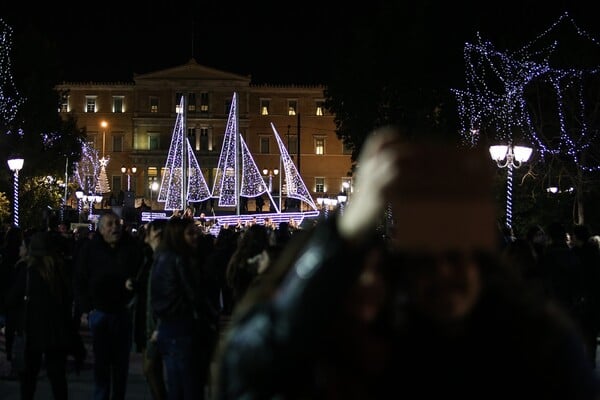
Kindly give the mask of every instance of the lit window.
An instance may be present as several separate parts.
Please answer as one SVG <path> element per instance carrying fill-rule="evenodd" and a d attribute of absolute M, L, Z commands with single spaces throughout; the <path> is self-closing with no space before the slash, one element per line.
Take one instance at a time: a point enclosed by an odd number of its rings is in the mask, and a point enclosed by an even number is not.
<path fill-rule="evenodd" d="M 61 101 L 59 111 L 65 113 L 69 111 L 68 104 L 69 100 L 69 96 L 65 94 L 64 93 L 61 97 Z"/>
<path fill-rule="evenodd" d="M 188 111 L 193 112 L 196 110 L 196 98 L 195 93 L 189 93 L 188 96 Z"/>
<path fill-rule="evenodd" d="M 90 113 L 94 113 L 98 110 L 96 110 L 96 106 L 97 96 L 86 96 L 86 112 Z"/>
<path fill-rule="evenodd" d="M 325 179 L 322 177 L 315 177 L 315 192 L 319 193 L 323 193 L 325 190 Z"/>
<path fill-rule="evenodd" d="M 159 98 L 155 96 L 151 96 L 150 99 L 150 112 L 153 113 L 158 113 L 159 109 Z"/>
<path fill-rule="evenodd" d="M 260 102 L 260 115 L 269 115 L 270 100 L 266 99 L 261 99 Z"/>
<path fill-rule="evenodd" d="M 202 92 L 200 95 L 200 111 L 203 112 L 208 112 L 209 110 L 209 96 L 207 92 Z"/>
<path fill-rule="evenodd" d="M 178 114 L 183 112 L 184 111 L 180 109 L 180 106 L 183 95 L 181 92 L 177 92 L 175 96 L 175 109 Z"/>
<path fill-rule="evenodd" d="M 315 154 L 318 155 L 324 155 L 325 153 L 325 138 L 315 138 L 314 142 L 315 148 Z"/>
<path fill-rule="evenodd" d="M 324 106 L 324 101 L 322 100 L 318 100 L 315 102 L 316 108 L 315 115 L 318 116 L 323 116 L 325 111 Z"/>
<path fill-rule="evenodd" d="M 295 100 L 288 100 L 288 115 L 292 116 L 296 115 L 297 111 L 297 101 Z"/>
<path fill-rule="evenodd" d="M 124 111 L 124 96 L 113 96 L 113 112 L 116 113 L 123 113 Z"/>

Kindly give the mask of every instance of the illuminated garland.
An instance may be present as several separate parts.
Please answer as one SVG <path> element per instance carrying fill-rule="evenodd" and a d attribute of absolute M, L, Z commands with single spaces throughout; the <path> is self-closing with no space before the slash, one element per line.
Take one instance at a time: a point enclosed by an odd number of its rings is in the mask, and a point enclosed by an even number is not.
<path fill-rule="evenodd" d="M 15 86 L 11 70 L 10 50 L 12 47 L 12 28 L 9 26 L 0 18 L 0 118 L 2 118 L 2 127 L 7 130 L 3 134 L 11 134 L 11 124 L 14 120 L 18 109 L 25 101 L 19 94 Z M 22 137 L 23 133 L 20 129 L 15 133 Z"/>
<path fill-rule="evenodd" d="M 589 156 L 586 163 L 582 162 L 581 157 L 582 152 L 590 150 L 590 142 L 595 138 L 586 120 L 588 113 L 584 100 L 585 80 L 591 77 L 597 77 L 600 72 L 600 65 L 589 68 L 555 68 L 550 65 L 550 58 L 557 50 L 559 42 L 555 40 L 545 46 L 541 45 L 542 39 L 546 39 L 562 23 L 570 22 L 579 38 L 585 39 L 600 49 L 600 42 L 578 27 L 568 13 L 564 13 L 560 18 L 541 34 L 514 53 L 497 51 L 490 42 L 482 40 L 479 33 L 475 44 L 466 43 L 464 50 L 467 90 L 452 90 L 459 102 L 458 111 L 461 122 L 460 132 L 464 143 L 473 146 L 477 144 L 481 132 L 491 133 L 498 142 L 507 144 L 519 139 L 530 143 L 542 159 L 548 155 L 567 155 L 578 168 L 587 171 L 600 171 L 600 164 L 592 164 Z M 528 109 L 525 97 L 526 89 L 535 83 L 552 87 L 560 131 L 556 142 L 544 139 L 534 125 L 534 117 Z M 566 99 L 566 93 L 577 93 L 576 103 L 577 125 L 569 124 L 566 118 L 567 104 L 572 106 L 574 102 Z M 515 133 L 519 133 L 521 137 L 515 138 Z"/>
<path fill-rule="evenodd" d="M 71 179 L 78 184 L 79 188 L 86 194 L 92 194 L 97 186 L 98 177 L 100 172 L 100 161 L 98 151 L 88 143 L 84 143 L 82 147 L 82 152 L 81 161 L 74 163 L 74 172 Z"/>

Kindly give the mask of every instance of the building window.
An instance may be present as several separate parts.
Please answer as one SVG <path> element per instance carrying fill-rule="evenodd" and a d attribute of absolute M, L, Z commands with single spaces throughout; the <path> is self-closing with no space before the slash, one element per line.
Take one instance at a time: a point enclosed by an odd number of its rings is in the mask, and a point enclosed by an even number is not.
<path fill-rule="evenodd" d="M 268 137 L 260 137 L 260 153 L 263 154 L 269 154 L 270 152 L 270 142 Z"/>
<path fill-rule="evenodd" d="M 314 140 L 314 146 L 315 146 L 314 150 L 316 155 L 324 155 L 325 153 L 325 138 L 321 137 L 316 137 Z"/>
<path fill-rule="evenodd" d="M 177 113 L 179 113 L 184 110 L 181 110 L 179 108 L 183 97 L 183 93 L 179 92 L 177 92 L 175 96 L 175 109 Z"/>
<path fill-rule="evenodd" d="M 195 112 L 196 110 L 196 98 L 195 93 L 189 93 L 188 96 L 188 103 L 187 108 L 189 112 Z"/>
<path fill-rule="evenodd" d="M 96 108 L 97 96 L 86 96 L 86 112 L 89 113 L 94 113 L 98 110 Z"/>
<path fill-rule="evenodd" d="M 158 113 L 159 109 L 159 98 L 155 96 L 151 96 L 149 101 L 150 105 L 150 112 L 153 113 Z"/>
<path fill-rule="evenodd" d="M 187 137 L 189 142 L 193 149 L 198 150 L 196 147 L 196 129 L 194 128 L 187 128 Z"/>
<path fill-rule="evenodd" d="M 298 151 L 298 139 L 297 135 L 288 135 L 287 142 L 287 149 L 289 154 L 293 156 L 293 155 L 297 155 Z"/>
<path fill-rule="evenodd" d="M 320 193 L 324 193 L 325 191 L 325 178 L 323 177 L 315 177 L 315 192 Z"/>
<path fill-rule="evenodd" d="M 124 111 L 124 96 L 113 96 L 113 112 L 116 113 L 123 113 Z"/>
<path fill-rule="evenodd" d="M 326 113 L 325 112 L 324 100 L 316 100 L 315 103 L 316 108 L 315 109 L 315 115 L 318 116 L 322 116 Z"/>
<path fill-rule="evenodd" d="M 212 149 L 212 143 L 209 144 L 209 129 L 205 127 L 201 127 L 203 128 L 200 128 L 200 148 L 196 150 L 207 150 L 211 151 Z"/>
<path fill-rule="evenodd" d="M 200 111 L 203 112 L 208 112 L 209 110 L 209 94 L 206 92 L 202 92 L 200 95 Z"/>
<path fill-rule="evenodd" d="M 113 152 L 122 152 L 123 150 L 123 136 L 121 135 L 116 135 L 112 137 L 112 146 Z"/>
<path fill-rule="evenodd" d="M 291 116 L 295 116 L 297 113 L 297 100 L 288 100 L 288 115 Z"/>
<path fill-rule="evenodd" d="M 270 111 L 269 109 L 270 107 L 270 100 L 268 99 L 261 99 L 260 102 L 260 115 L 269 115 Z"/>
<path fill-rule="evenodd" d="M 122 187 L 122 180 L 120 175 L 114 175 L 116 176 L 112 176 L 112 183 L 111 187 L 114 193 L 115 192 L 119 190 L 123 190 L 123 191 L 127 188 Z"/>
<path fill-rule="evenodd" d="M 148 150 L 158 150 L 159 148 L 159 133 L 148 133 Z"/>
<path fill-rule="evenodd" d="M 69 108 L 68 106 L 69 100 L 69 96 L 67 95 L 62 95 L 61 98 L 60 108 L 59 111 L 64 113 L 69 112 Z"/>

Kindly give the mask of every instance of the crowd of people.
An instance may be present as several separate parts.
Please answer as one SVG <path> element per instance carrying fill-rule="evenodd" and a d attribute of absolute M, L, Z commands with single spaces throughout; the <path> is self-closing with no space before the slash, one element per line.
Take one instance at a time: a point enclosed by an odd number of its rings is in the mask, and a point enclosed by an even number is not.
<path fill-rule="evenodd" d="M 242 296 L 243 282 L 260 273 L 257 263 L 233 258 L 238 252 L 246 257 L 262 257 L 264 250 L 272 254 L 283 245 L 285 238 L 274 224 L 250 224 L 242 230 L 227 226 L 214 236 L 188 213 L 165 220 L 156 220 L 131 230 L 116 213 L 101 214 L 95 232 L 80 226 L 70 233 L 60 221 L 53 220 L 45 229 L 26 229 L 7 225 L 0 249 L 1 284 L 0 303 L 1 327 L 5 337 L 7 360 L 12 363 L 12 346 L 15 333 L 24 332 L 27 338 L 26 369 L 13 371 L 6 379 L 19 379 L 22 399 L 34 399 L 38 375 L 43 367 L 47 370 L 54 398 L 63 400 L 68 398 L 67 361 L 72 358 L 78 372 L 87 357 L 93 359 L 94 399 L 125 399 L 131 351 L 143 353 L 143 370 L 154 399 L 200 399 L 208 392 L 209 368 L 218 339 L 233 309 L 236 296 Z M 80 332 L 80 328 L 89 329 L 92 342 L 92 354 L 87 354 Z M 263 239 L 259 247 L 246 238 L 259 236 Z M 286 228 L 285 235 L 291 236 L 294 231 Z"/>
<path fill-rule="evenodd" d="M 80 367 L 87 357 L 93 357 L 94 399 L 126 399 L 131 351 L 143 353 L 143 370 L 153 399 L 379 399 L 399 396 L 425 398 L 444 396 L 473 399 L 539 398 L 550 399 L 600 399 L 596 361 L 596 340 L 600 330 L 600 240 L 588 227 L 579 224 L 571 230 L 561 223 L 533 227 L 521 236 L 497 229 L 488 156 L 479 152 L 408 140 L 395 127 L 378 128 L 366 141 L 360 156 L 352 201 L 339 213 L 301 230 L 292 223 L 277 225 L 268 220 L 223 227 L 215 237 L 187 211 L 166 220 L 154 220 L 133 231 L 114 213 L 101 214 L 96 231 L 68 233 L 53 225 L 43 230 L 31 231 L 12 226 L 5 231 L 1 247 L 0 308 L 9 362 L 14 332 L 26 332 L 28 340 L 26 368 L 17 372 L 23 399 L 33 399 L 38 375 L 44 363 L 55 399 L 68 399 L 67 360 L 72 357 Z M 83 326 L 91 332 L 93 354 L 87 354 L 78 332 Z"/>

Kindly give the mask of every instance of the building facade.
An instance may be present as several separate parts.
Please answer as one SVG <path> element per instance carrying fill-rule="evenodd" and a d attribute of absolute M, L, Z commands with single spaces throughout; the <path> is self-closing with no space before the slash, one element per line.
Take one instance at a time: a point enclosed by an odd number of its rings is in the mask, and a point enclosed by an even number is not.
<path fill-rule="evenodd" d="M 132 83 L 62 83 L 55 88 L 65 94 L 60 111 L 65 118 L 70 114 L 75 116 L 79 128 L 85 128 L 89 142 L 97 150 L 99 155 L 110 159 L 105 169 L 111 191 L 103 194 L 106 203 L 125 194 L 125 202 L 134 202 L 137 207 L 142 201 L 156 209 L 162 209 L 164 205 L 156 201 L 157 193 L 151 189 L 153 181 L 160 183 L 170 145 L 180 98 L 184 97 L 187 135 L 209 187 L 212 187 L 224 137 L 233 93 L 238 95 L 239 129 L 259 169 L 265 173 L 265 181 L 271 184 L 273 194 L 278 196 L 281 174 L 273 174 L 281 168 L 279 151 L 270 123 L 274 124 L 313 198 L 335 197 L 344 187 L 352 189 L 350 152 L 336 136 L 333 118 L 324 107 L 324 86 L 268 85 L 253 85 L 251 78 L 203 66 L 191 59 L 188 63 L 163 70 L 134 76 Z M 285 182 L 281 193 L 285 199 Z M 206 203 L 197 207 L 205 210 Z M 91 188 L 81 188 L 89 192 Z"/>

